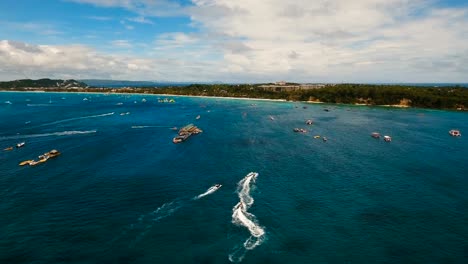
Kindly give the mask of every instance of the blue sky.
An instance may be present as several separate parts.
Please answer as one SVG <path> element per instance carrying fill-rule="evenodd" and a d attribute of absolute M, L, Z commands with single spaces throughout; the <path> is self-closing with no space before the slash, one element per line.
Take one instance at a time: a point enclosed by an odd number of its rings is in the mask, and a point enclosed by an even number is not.
<path fill-rule="evenodd" d="M 279 0 L 185 0 L 181 1 L 161 0 L 1 0 L 0 5 L 0 81 L 22 78 L 93 78 L 138 80 L 256 82 L 282 80 L 305 82 L 466 82 L 468 74 L 468 3 L 464 0 L 324 0 L 320 1 L 298 0 L 285 1 Z"/>

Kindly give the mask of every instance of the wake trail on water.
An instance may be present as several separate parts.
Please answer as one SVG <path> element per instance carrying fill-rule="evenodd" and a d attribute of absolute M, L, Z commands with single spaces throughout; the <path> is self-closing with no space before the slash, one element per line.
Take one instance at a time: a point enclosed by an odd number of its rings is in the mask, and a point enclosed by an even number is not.
<path fill-rule="evenodd" d="M 232 208 L 232 222 L 233 224 L 247 228 L 251 236 L 244 242 L 242 246 L 237 246 L 229 256 L 229 260 L 232 262 L 241 262 L 248 250 L 252 250 L 263 243 L 265 239 L 265 231 L 259 224 L 254 214 L 248 212 L 248 211 L 255 201 L 251 195 L 251 190 L 254 186 L 258 173 L 254 172 L 249 172 L 238 184 L 237 192 L 240 201 Z"/>
<path fill-rule="evenodd" d="M 146 125 L 142 126 L 131 126 L 132 129 L 136 129 L 151 128 L 169 128 L 172 126 L 155 126 Z"/>
<path fill-rule="evenodd" d="M 67 122 L 79 120 L 84 119 L 96 118 L 103 117 L 107 116 L 114 115 L 114 111 L 109 113 L 95 115 L 78 117 L 66 119 L 56 121 L 39 125 L 34 127 L 29 127 L 32 128 L 42 127 L 45 126 L 54 125 Z"/>
<path fill-rule="evenodd" d="M 67 131 L 55 132 L 39 134 L 20 135 L 6 136 L 0 137 L 0 140 L 21 139 L 30 138 L 42 137 L 57 136 L 68 136 L 72 135 L 89 134 L 95 133 L 98 131 L 96 130 L 89 130 L 87 131 Z"/>
<path fill-rule="evenodd" d="M 136 223 L 132 224 L 127 228 L 126 228 L 116 237 L 112 241 L 112 243 L 117 242 L 116 241 L 125 237 L 130 241 L 129 247 L 133 247 L 145 237 L 155 224 L 164 219 L 172 215 L 180 209 L 187 205 L 191 200 L 197 200 L 203 197 L 213 193 L 221 187 L 216 185 L 211 187 L 205 192 L 191 199 L 185 198 L 181 198 L 165 203 L 149 213 L 140 215 Z"/>

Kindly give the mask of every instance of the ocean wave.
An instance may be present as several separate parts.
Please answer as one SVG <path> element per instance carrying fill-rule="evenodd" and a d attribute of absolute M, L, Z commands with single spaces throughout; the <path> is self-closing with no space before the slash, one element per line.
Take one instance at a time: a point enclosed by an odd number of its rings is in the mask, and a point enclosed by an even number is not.
<path fill-rule="evenodd" d="M 38 134 L 21 135 L 7 136 L 0 137 L 0 140 L 21 139 L 28 138 L 42 137 L 55 136 L 65 136 L 74 135 L 97 133 L 97 130 L 90 130 L 88 131 L 65 131 L 48 133 Z"/>
<path fill-rule="evenodd" d="M 251 236 L 244 242 L 242 247 L 236 247 L 229 256 L 229 260 L 232 262 L 241 262 L 248 250 L 252 250 L 263 243 L 265 239 L 265 231 L 259 224 L 254 214 L 248 212 L 248 209 L 253 205 L 254 201 L 253 197 L 251 195 L 251 190 L 254 186 L 258 173 L 254 172 L 251 172 L 238 183 L 237 193 L 240 201 L 232 208 L 232 222 L 233 224 L 247 228 Z"/>

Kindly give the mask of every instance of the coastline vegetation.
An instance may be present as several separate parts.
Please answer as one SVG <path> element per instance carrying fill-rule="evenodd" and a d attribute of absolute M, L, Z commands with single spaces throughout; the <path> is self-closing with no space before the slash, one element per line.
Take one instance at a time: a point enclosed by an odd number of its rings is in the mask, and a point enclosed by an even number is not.
<path fill-rule="evenodd" d="M 132 93 L 174 95 L 205 96 L 274 99 L 281 99 L 291 101 L 299 101 L 333 103 L 411 107 L 429 108 L 436 109 L 468 110 L 468 88 L 456 86 L 446 87 L 423 87 L 417 86 L 395 85 L 349 84 L 334 84 L 322 85 L 317 87 L 304 89 L 298 84 L 286 84 L 295 89 L 280 89 L 288 86 L 275 86 L 279 89 L 265 89 L 269 85 L 255 84 L 193 84 L 185 86 L 149 87 L 125 87 L 121 88 L 91 87 L 81 82 L 73 80 L 52 80 L 48 79 L 32 80 L 27 79 L 8 82 L 0 82 L 0 90 L 15 91 L 85 92 L 120 93 Z"/>

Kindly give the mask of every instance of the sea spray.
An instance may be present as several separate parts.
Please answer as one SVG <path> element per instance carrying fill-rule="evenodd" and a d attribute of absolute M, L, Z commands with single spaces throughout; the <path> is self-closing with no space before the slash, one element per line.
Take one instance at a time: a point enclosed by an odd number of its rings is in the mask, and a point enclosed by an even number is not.
<path fill-rule="evenodd" d="M 242 226 L 248 229 L 250 236 L 243 244 L 243 246 L 235 248 L 229 256 L 229 260 L 232 262 L 241 262 L 248 250 L 252 250 L 256 247 L 262 244 L 265 238 L 265 231 L 258 223 L 255 216 L 247 211 L 254 204 L 254 200 L 250 193 L 253 186 L 259 173 L 251 172 L 238 183 L 237 193 L 240 200 L 232 209 L 232 223 L 239 226 Z"/>

